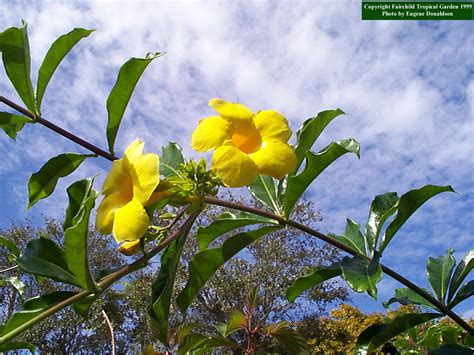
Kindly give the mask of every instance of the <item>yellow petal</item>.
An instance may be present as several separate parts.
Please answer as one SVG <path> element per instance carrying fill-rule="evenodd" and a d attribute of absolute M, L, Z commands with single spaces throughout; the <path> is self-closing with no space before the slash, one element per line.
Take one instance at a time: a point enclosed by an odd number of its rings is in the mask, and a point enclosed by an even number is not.
<path fill-rule="evenodd" d="M 232 187 L 239 187 L 247 185 L 251 183 L 257 175 L 257 166 L 249 156 L 241 151 L 237 148 L 232 146 L 224 146 L 217 148 L 213 155 L 212 166 L 217 172 L 227 186 Z"/>
<path fill-rule="evenodd" d="M 219 116 L 213 116 L 200 120 L 198 126 L 192 135 L 192 148 L 199 152 L 205 152 L 218 147 L 222 145 L 226 139 L 229 139 L 229 134 L 231 123 Z"/>
<path fill-rule="evenodd" d="M 137 200 L 133 199 L 124 206 L 116 210 L 113 226 L 113 235 L 117 242 L 132 241 L 139 239 L 145 234 L 149 226 L 149 218 L 144 208 Z"/>
<path fill-rule="evenodd" d="M 257 165 L 258 172 L 265 175 L 269 175 L 277 179 L 281 179 L 285 175 L 295 169 L 296 165 L 296 155 L 293 148 L 288 144 L 277 141 L 273 142 L 263 143 L 261 148 L 256 152 L 250 155 L 251 157 Z"/>
<path fill-rule="evenodd" d="M 159 183 L 159 157 L 155 154 L 150 153 L 141 156 L 136 160 L 131 171 L 133 186 L 133 198 L 135 199 L 143 205 L 145 205 L 148 200 Z"/>
<path fill-rule="evenodd" d="M 140 250 L 140 240 L 135 240 L 137 241 L 128 242 L 124 242 L 118 249 L 119 252 L 125 255 L 130 256 L 139 252 Z"/>
<path fill-rule="evenodd" d="M 244 105 L 241 104 L 228 102 L 222 99 L 214 98 L 209 101 L 209 106 L 215 110 L 223 117 L 229 120 L 250 120 L 253 116 L 252 111 Z"/>
<path fill-rule="evenodd" d="M 114 193 L 120 193 L 123 195 L 128 195 L 130 200 L 132 196 L 132 181 L 130 173 L 125 167 L 124 160 L 120 159 L 113 161 L 111 170 L 104 181 L 102 188 L 102 194 L 108 195 Z"/>
<path fill-rule="evenodd" d="M 129 201 L 128 197 L 123 195 L 119 193 L 115 193 L 104 197 L 97 210 L 96 217 L 96 229 L 102 234 L 110 234 L 112 231 L 113 224 L 115 212 L 117 209 L 125 205 Z"/>
<path fill-rule="evenodd" d="M 281 114 L 275 111 L 271 110 L 264 110 L 257 113 L 253 119 L 255 126 L 259 132 L 261 136 L 263 141 L 273 141 L 277 140 L 283 142 L 287 142 L 291 136 L 292 132 L 289 127 L 287 119 Z"/>
<path fill-rule="evenodd" d="M 143 142 L 137 139 L 136 139 L 127 147 L 124 153 L 124 157 L 123 158 L 125 166 L 126 169 L 130 169 L 130 166 L 134 164 L 138 158 L 142 155 L 144 144 Z"/>

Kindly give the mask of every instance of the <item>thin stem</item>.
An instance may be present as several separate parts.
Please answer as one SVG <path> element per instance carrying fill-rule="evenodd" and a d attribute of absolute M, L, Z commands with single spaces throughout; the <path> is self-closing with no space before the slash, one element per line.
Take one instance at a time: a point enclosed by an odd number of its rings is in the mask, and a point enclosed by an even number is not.
<path fill-rule="evenodd" d="M 32 119 L 34 122 L 39 123 L 48 128 L 70 140 L 91 151 L 99 156 L 111 161 L 118 159 L 118 158 L 111 154 L 103 150 L 79 137 L 66 130 L 43 118 L 39 116 L 36 116 L 25 108 L 9 100 L 2 96 L 0 96 L 0 102 L 4 103 L 15 110 Z"/>
<path fill-rule="evenodd" d="M 103 311 L 101 312 L 108 327 L 110 332 L 111 337 L 112 351 L 112 355 L 115 355 L 115 339 L 113 326 L 105 310 L 101 310 Z"/>
<path fill-rule="evenodd" d="M 18 268 L 18 265 L 16 265 L 2 270 L 0 270 L 0 273 L 7 272 L 15 269 Z"/>
<path fill-rule="evenodd" d="M 221 200 L 214 197 L 204 197 L 202 202 L 211 204 L 247 212 L 273 219 L 279 222 L 280 224 L 290 226 L 294 228 L 316 237 L 352 255 L 358 255 L 367 258 L 367 256 L 363 255 L 332 238 L 316 230 L 295 221 L 286 219 L 273 213 L 252 207 L 229 201 Z M 435 306 L 444 314 L 452 319 L 470 334 L 474 336 L 474 329 L 467 324 L 463 319 L 421 288 L 416 285 L 407 279 L 388 267 L 381 264 L 380 265 L 384 273 L 395 279 L 427 300 Z"/>
<path fill-rule="evenodd" d="M 156 247 L 146 254 L 132 263 L 124 266 L 115 272 L 106 276 L 98 282 L 99 289 L 101 289 L 101 292 L 123 277 L 144 266 L 147 262 L 149 260 L 159 253 L 173 241 L 181 236 L 182 232 L 191 226 L 201 211 L 197 210 L 188 217 L 181 227 L 166 238 Z M 35 324 L 45 319 L 51 315 L 80 300 L 94 294 L 93 292 L 84 290 L 56 304 L 29 320 L 25 322 L 16 328 L 0 337 L 0 345 L 5 343 L 30 328 Z"/>

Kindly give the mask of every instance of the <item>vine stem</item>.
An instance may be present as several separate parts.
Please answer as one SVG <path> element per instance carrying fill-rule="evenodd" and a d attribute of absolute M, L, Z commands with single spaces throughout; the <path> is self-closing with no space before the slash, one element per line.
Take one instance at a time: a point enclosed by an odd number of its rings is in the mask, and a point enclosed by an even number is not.
<path fill-rule="evenodd" d="M 332 238 L 316 230 L 295 221 L 287 219 L 273 213 L 256 208 L 212 197 L 204 197 L 203 202 L 211 204 L 247 212 L 273 219 L 279 222 L 280 224 L 289 226 L 311 235 L 352 255 L 359 255 L 367 259 L 367 256 L 363 255 Z M 88 142 L 61 128 L 41 117 L 36 116 L 25 108 L 9 100 L 0 95 L 0 101 L 19 112 L 61 135 L 75 142 L 83 147 L 108 160 L 112 161 L 118 158 Z M 380 265 L 383 271 L 389 276 L 403 284 L 434 305 L 445 315 L 449 317 L 458 324 L 470 334 L 474 336 L 474 329 L 471 327 L 459 316 L 422 289 L 404 277 L 393 270 L 381 264 Z M 79 299 L 83 298 L 91 294 L 89 291 L 83 291 L 89 293 Z M 3 344 L 3 337 L 0 337 L 0 344 Z M 129 270 L 125 275 L 133 271 L 135 270 Z M 131 266 L 141 259 L 139 260 L 127 266 Z M 67 305 L 68 305 L 78 300 L 76 299 Z M 80 293 L 72 297 L 76 297 L 82 293 Z M 155 254 L 162 250 L 161 248 Z M 63 305 L 59 310 L 65 307 Z M 107 280 L 106 276 L 103 281 Z"/>
<path fill-rule="evenodd" d="M 367 258 L 367 256 L 363 255 L 332 238 L 318 231 L 300 223 L 292 220 L 286 219 L 271 212 L 229 201 L 207 196 L 203 198 L 203 202 L 206 203 L 251 213 L 272 219 L 278 221 L 280 224 L 289 226 L 311 235 L 348 253 L 352 255 L 358 255 Z M 421 288 L 393 270 L 382 264 L 380 264 L 383 272 L 404 285 L 418 294 L 434 305 L 444 314 L 449 317 L 458 324 L 470 334 L 474 336 L 474 329 L 467 324 L 463 319 L 440 302 Z"/>
<path fill-rule="evenodd" d="M 117 354 L 116 353 L 115 348 L 115 340 L 114 329 L 112 324 L 105 310 L 102 310 L 102 315 L 109 329 L 110 334 L 111 338 L 112 354 L 113 355 Z"/>
<path fill-rule="evenodd" d="M 148 260 L 154 257 L 171 243 L 182 235 L 183 231 L 191 227 L 202 210 L 198 209 L 191 214 L 181 226 L 181 227 L 167 237 L 157 246 L 132 263 L 124 266 L 115 272 L 106 276 L 99 281 L 97 285 L 101 292 L 123 277 L 145 266 Z M 92 291 L 84 290 L 56 304 L 29 320 L 25 322 L 16 328 L 0 337 L 0 345 L 7 342 L 16 336 L 27 330 L 37 323 L 45 319 L 51 315 L 80 300 L 94 294 Z"/>

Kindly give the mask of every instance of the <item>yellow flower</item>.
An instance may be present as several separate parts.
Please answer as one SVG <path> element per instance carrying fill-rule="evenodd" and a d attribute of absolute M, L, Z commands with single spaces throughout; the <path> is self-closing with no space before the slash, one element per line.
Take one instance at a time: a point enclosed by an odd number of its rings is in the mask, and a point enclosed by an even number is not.
<path fill-rule="evenodd" d="M 113 162 L 111 170 L 105 180 L 101 191 L 105 196 L 98 208 L 96 218 L 96 228 L 102 234 L 113 234 L 117 242 L 139 240 L 145 233 L 150 225 L 149 217 L 144 207 L 153 201 L 152 195 L 159 182 L 159 157 L 155 154 L 142 154 L 144 143 L 139 140 L 135 140 L 125 149 L 124 157 Z"/>
<path fill-rule="evenodd" d="M 213 116 L 202 119 L 192 136 L 192 148 L 200 152 L 205 152 L 215 148 L 212 161 L 212 168 L 215 169 L 225 184 L 231 187 L 240 187 L 250 184 L 258 174 L 269 175 L 279 180 L 285 175 L 296 168 L 296 156 L 293 148 L 287 143 L 292 133 L 284 116 L 276 111 L 270 110 L 258 111 L 255 115 L 243 104 L 231 103 L 221 99 L 211 99 L 208 104 L 218 112 L 219 116 Z"/>
<path fill-rule="evenodd" d="M 134 240 L 136 241 L 128 242 L 124 242 L 118 249 L 119 252 L 127 256 L 130 256 L 135 254 L 139 252 L 140 250 L 140 240 Z"/>

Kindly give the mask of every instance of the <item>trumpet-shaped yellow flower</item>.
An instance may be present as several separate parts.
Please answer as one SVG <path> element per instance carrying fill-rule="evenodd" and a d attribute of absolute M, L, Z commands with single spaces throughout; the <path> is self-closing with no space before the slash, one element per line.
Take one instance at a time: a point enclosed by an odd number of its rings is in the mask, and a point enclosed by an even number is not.
<path fill-rule="evenodd" d="M 270 110 L 259 111 L 254 115 L 251 110 L 241 104 L 231 103 L 221 99 L 210 99 L 209 104 L 219 115 L 202 119 L 192 136 L 192 148 L 200 152 L 204 152 L 215 149 L 212 161 L 212 168 L 215 169 L 225 184 L 231 187 L 240 187 L 250 184 L 258 174 L 269 175 L 277 179 L 281 179 L 285 175 L 296 168 L 296 157 L 293 147 L 287 143 L 292 133 L 284 116 L 276 111 Z"/>
<path fill-rule="evenodd" d="M 139 252 L 140 250 L 140 240 L 134 240 L 136 241 L 128 242 L 124 242 L 118 249 L 119 252 L 127 256 L 130 256 L 135 254 Z"/>
<path fill-rule="evenodd" d="M 98 208 L 96 218 L 96 228 L 102 234 L 113 234 L 117 242 L 139 240 L 145 233 L 150 225 L 149 217 L 144 207 L 151 203 L 154 199 L 152 195 L 159 182 L 159 157 L 155 154 L 143 154 L 143 142 L 136 140 L 126 148 L 123 159 L 115 160 L 112 164 L 112 168 L 105 180 L 101 191 L 105 196 Z"/>

